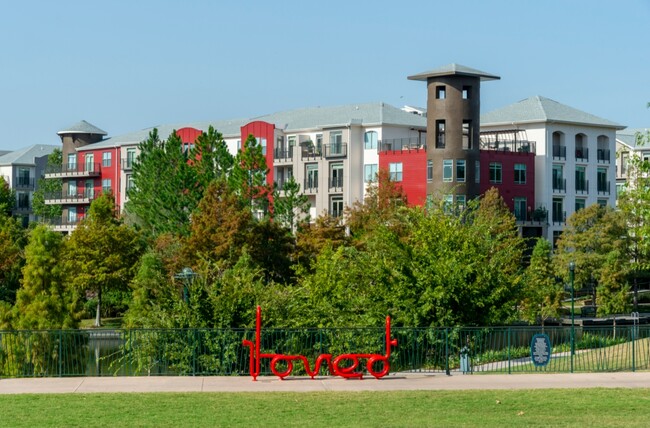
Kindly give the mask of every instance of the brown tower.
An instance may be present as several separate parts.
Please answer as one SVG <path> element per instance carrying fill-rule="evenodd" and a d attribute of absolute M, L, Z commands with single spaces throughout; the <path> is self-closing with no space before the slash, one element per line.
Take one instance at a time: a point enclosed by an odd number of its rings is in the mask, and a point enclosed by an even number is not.
<path fill-rule="evenodd" d="M 433 173 L 427 185 L 427 195 L 444 196 L 450 201 L 455 194 L 454 202 L 465 205 L 466 200 L 479 196 L 479 178 L 480 86 L 481 81 L 501 79 L 500 77 L 456 64 L 451 64 L 437 69 L 409 76 L 409 80 L 427 81 L 428 98 L 427 103 L 427 157 L 430 169 Z"/>

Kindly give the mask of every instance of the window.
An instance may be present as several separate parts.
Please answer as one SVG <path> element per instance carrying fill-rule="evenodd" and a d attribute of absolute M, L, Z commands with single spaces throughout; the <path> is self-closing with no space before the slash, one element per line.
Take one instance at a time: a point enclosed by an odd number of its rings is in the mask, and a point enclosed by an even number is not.
<path fill-rule="evenodd" d="M 464 195 L 456 195 L 456 207 L 461 210 L 464 210 L 466 206 L 466 196 Z"/>
<path fill-rule="evenodd" d="M 77 194 L 77 182 L 75 181 L 69 181 L 68 184 L 68 196 L 76 196 Z"/>
<path fill-rule="evenodd" d="M 453 205 L 453 195 L 451 194 L 446 194 L 448 195 L 443 195 L 443 209 L 445 213 L 449 213 L 452 211 Z"/>
<path fill-rule="evenodd" d="M 289 136 L 288 139 L 288 146 L 291 147 L 295 146 L 296 144 L 296 137 L 294 136 Z M 278 140 L 279 147 L 282 147 L 284 144 L 284 140 L 281 136 Z"/>
<path fill-rule="evenodd" d="M 378 136 L 377 132 L 373 131 L 369 131 L 364 134 L 364 145 L 365 149 L 369 150 L 372 149 L 376 150 L 377 148 L 377 136 Z"/>
<path fill-rule="evenodd" d="M 514 197 L 514 214 L 517 221 L 527 221 L 527 197 Z"/>
<path fill-rule="evenodd" d="M 564 219 L 563 200 L 562 198 L 552 198 L 552 219 L 553 223 L 564 223 Z"/>
<path fill-rule="evenodd" d="M 67 169 L 70 171 L 76 171 L 77 163 L 77 157 L 76 153 L 72 153 L 74 154 L 68 154 L 67 157 Z"/>
<path fill-rule="evenodd" d="M 554 164 L 552 172 L 552 186 L 553 190 L 565 191 L 566 186 L 565 185 L 565 181 L 563 177 L 563 166 L 559 164 Z"/>
<path fill-rule="evenodd" d="M 471 149 L 472 147 L 472 130 L 471 121 L 469 120 L 463 120 L 462 125 L 462 141 L 463 149 Z"/>
<path fill-rule="evenodd" d="M 475 161 L 475 183 L 480 183 L 480 161 Z"/>
<path fill-rule="evenodd" d="M 606 207 L 608 205 L 608 201 L 605 199 L 598 199 L 597 202 L 598 205 L 602 207 Z"/>
<path fill-rule="evenodd" d="M 110 167 L 112 158 L 111 157 L 111 152 L 104 152 L 102 155 L 102 166 L 105 167 Z"/>
<path fill-rule="evenodd" d="M 445 86 L 437 86 L 436 89 L 436 99 L 445 99 L 446 97 L 446 90 Z"/>
<path fill-rule="evenodd" d="M 237 140 L 236 145 L 237 151 L 240 151 L 241 149 L 241 140 Z"/>
<path fill-rule="evenodd" d="M 626 175 L 627 173 L 628 166 L 629 154 L 628 152 L 625 152 L 621 153 L 621 167 L 620 174 L 622 175 Z"/>
<path fill-rule="evenodd" d="M 316 150 L 318 154 L 322 153 L 323 135 L 321 134 L 317 134 L 316 137 Z"/>
<path fill-rule="evenodd" d="M 378 165 L 376 164 L 365 164 L 364 167 L 364 181 L 367 183 L 374 181 L 375 181 L 376 178 Z"/>
<path fill-rule="evenodd" d="M 330 132 L 330 154 L 342 154 L 342 145 L 343 147 L 342 140 L 342 131 L 334 131 Z"/>
<path fill-rule="evenodd" d="M 443 160 L 443 182 L 452 182 L 453 180 L 453 160 Z"/>
<path fill-rule="evenodd" d="M 88 172 L 95 172 L 94 156 L 95 155 L 91 153 L 87 153 L 85 156 L 85 171 Z"/>
<path fill-rule="evenodd" d="M 427 160 L 427 181 L 431 182 L 432 180 L 433 182 L 433 160 Z"/>
<path fill-rule="evenodd" d="M 18 184 L 19 186 L 23 186 L 25 187 L 30 186 L 31 180 L 32 182 L 30 175 L 30 169 L 21 167 L 19 168 L 18 169 Z"/>
<path fill-rule="evenodd" d="M 555 230 L 557 231 L 553 231 L 553 247 L 554 249 L 557 248 L 557 242 L 560 238 L 562 233 L 562 231 L 559 231 Z"/>
<path fill-rule="evenodd" d="M 564 145 L 564 133 L 557 131 L 552 133 L 552 149 L 554 158 L 562 159 L 566 159 L 566 148 Z"/>
<path fill-rule="evenodd" d="M 597 171 L 597 188 L 598 192 L 605 193 L 609 193 L 610 189 L 609 187 L 609 183 L 607 179 L 607 168 L 598 168 Z"/>
<path fill-rule="evenodd" d="M 132 189 L 134 188 L 134 182 L 132 174 L 128 174 L 126 177 L 126 190 L 127 192 Z"/>
<path fill-rule="evenodd" d="M 112 184 L 111 179 L 103 179 L 102 182 L 102 189 L 103 193 L 107 193 L 111 192 L 112 188 Z"/>
<path fill-rule="evenodd" d="M 86 180 L 84 187 L 84 197 L 90 199 L 94 199 L 94 181 L 92 180 Z M 130 177 L 130 176 L 131 175 L 127 176 Z"/>
<path fill-rule="evenodd" d="M 330 166 L 330 188 L 343 188 L 343 163 L 339 162 L 337 163 L 332 163 Z"/>
<path fill-rule="evenodd" d="M 332 196 L 330 202 L 330 212 L 333 217 L 338 217 L 342 216 L 343 212 L 343 197 L 341 196 Z"/>
<path fill-rule="evenodd" d="M 256 136 L 256 141 L 258 145 L 262 148 L 262 154 L 265 155 L 266 155 L 267 145 L 267 139 L 265 138 L 257 138 Z"/>
<path fill-rule="evenodd" d="M 399 163 L 389 163 L 389 166 L 390 180 L 396 182 L 401 182 L 402 180 L 402 171 L 403 165 L 400 161 Z"/>
<path fill-rule="evenodd" d="M 490 183 L 494 183 L 497 184 L 502 183 L 502 164 L 499 162 L 491 162 L 489 165 L 489 179 Z"/>
<path fill-rule="evenodd" d="M 436 148 L 445 148 L 445 120 L 437 120 L 436 123 Z"/>
<path fill-rule="evenodd" d="M 315 164 L 306 164 L 306 179 L 305 188 L 310 189 L 318 189 L 318 165 L 314 163 Z"/>
<path fill-rule="evenodd" d="M 586 204 L 586 200 L 583 198 L 576 198 L 575 203 L 575 210 L 576 212 L 580 210 L 585 208 Z"/>
<path fill-rule="evenodd" d="M 77 222 L 77 211 L 76 207 L 69 207 L 68 209 L 67 218 L 68 224 L 76 224 Z"/>
<path fill-rule="evenodd" d="M 462 89 L 462 98 L 465 99 L 470 99 L 472 94 L 471 93 L 471 86 L 463 86 Z"/>
<path fill-rule="evenodd" d="M 456 180 L 459 182 L 465 182 L 466 172 L 466 161 L 464 160 L 456 160 Z"/>
<path fill-rule="evenodd" d="M 514 180 L 515 184 L 526 184 L 526 164 L 515 164 L 514 167 Z"/>
<path fill-rule="evenodd" d="M 588 188 L 586 177 L 586 166 L 576 166 L 575 178 L 576 184 L 575 182 L 577 192 L 587 192 Z"/>
<path fill-rule="evenodd" d="M 18 209 L 20 209 L 24 210 L 29 209 L 29 193 L 23 192 L 19 192 L 17 193 L 18 201 Z"/>
<path fill-rule="evenodd" d="M 126 160 L 127 164 L 127 168 L 132 168 L 136 158 L 136 151 L 134 148 L 131 148 L 127 149 L 127 156 Z"/>
<path fill-rule="evenodd" d="M 575 135 L 575 156 L 576 160 L 588 160 L 587 137 L 585 134 L 580 133 Z"/>

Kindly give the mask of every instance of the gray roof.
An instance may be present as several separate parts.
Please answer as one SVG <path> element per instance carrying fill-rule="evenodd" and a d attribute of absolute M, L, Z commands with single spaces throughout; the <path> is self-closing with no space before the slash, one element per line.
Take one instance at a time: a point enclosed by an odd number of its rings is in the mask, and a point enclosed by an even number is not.
<path fill-rule="evenodd" d="M 80 151 L 122 146 L 127 145 L 136 145 L 147 138 L 150 131 L 157 128 L 161 138 L 166 139 L 172 131 L 187 127 L 205 130 L 211 125 L 225 137 L 235 138 L 240 136 L 240 128 L 248 123 L 255 121 L 262 121 L 274 124 L 280 129 L 287 133 L 296 133 L 352 125 L 372 126 L 385 125 L 390 125 L 420 128 L 426 128 L 426 118 L 400 109 L 383 102 L 356 104 L 328 107 L 315 107 L 284 111 L 251 118 L 163 125 L 146 128 L 141 130 L 109 138 L 103 141 L 77 149 Z"/>
<path fill-rule="evenodd" d="M 430 77 L 434 77 L 455 75 L 462 76 L 479 77 L 481 81 L 494 80 L 500 79 L 501 77 L 455 63 L 452 63 L 441 67 L 406 77 L 410 80 L 415 80 L 426 81 Z"/>
<path fill-rule="evenodd" d="M 107 133 L 99 128 L 91 124 L 84 120 L 81 121 L 60 131 L 57 132 L 58 135 L 74 133 L 94 134 L 103 135 L 107 135 Z"/>
<path fill-rule="evenodd" d="M 626 128 L 623 130 L 617 131 L 616 136 L 617 141 L 635 150 L 638 147 L 637 142 L 637 134 L 646 135 L 650 132 L 650 128 Z M 650 149 L 650 145 L 646 147 Z"/>
<path fill-rule="evenodd" d="M 38 144 L 18 150 L 0 156 L 0 165 L 35 165 L 35 158 L 47 156 L 53 152 L 56 148 L 60 148 L 60 146 L 54 145 L 48 145 Z"/>
<path fill-rule="evenodd" d="M 595 126 L 619 129 L 624 129 L 622 125 L 565 105 L 553 100 L 540 96 L 534 96 L 510 105 L 481 115 L 480 121 L 482 126 L 499 125 L 509 125 L 521 123 L 555 122 L 577 124 Z"/>

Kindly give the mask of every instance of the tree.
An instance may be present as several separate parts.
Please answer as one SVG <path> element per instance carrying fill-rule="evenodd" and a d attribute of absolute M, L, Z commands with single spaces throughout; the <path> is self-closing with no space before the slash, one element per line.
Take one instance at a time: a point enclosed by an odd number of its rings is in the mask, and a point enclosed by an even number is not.
<path fill-rule="evenodd" d="M 15 192 L 10 187 L 8 182 L 3 178 L 5 177 L 0 177 L 0 215 L 11 216 L 13 210 L 15 206 Z"/>
<path fill-rule="evenodd" d="M 597 295 L 596 303 L 598 304 L 597 312 L 599 316 L 627 313 L 629 309 L 629 296 L 630 288 L 627 282 L 627 277 L 629 268 L 629 264 L 624 256 L 619 250 L 614 250 L 605 255 L 598 282 Z"/>
<path fill-rule="evenodd" d="M 562 285 L 557 282 L 554 272 L 552 261 L 552 244 L 547 240 L 543 238 L 539 238 L 533 250 L 529 265 L 526 271 L 524 279 L 522 300 L 521 307 L 523 317 L 531 323 L 535 323 L 539 320 L 543 326 L 546 320 L 550 318 L 559 318 L 564 292 Z"/>
<path fill-rule="evenodd" d="M 25 229 L 22 228 L 15 219 L 0 213 L 0 247 L 0 301 L 14 302 L 16 290 L 20 287 L 21 270 L 24 263 L 24 248 L 26 244 L 27 235 Z"/>
<path fill-rule="evenodd" d="M 324 248 L 331 247 L 329 248 L 336 249 L 340 246 L 349 244 L 349 240 L 345 232 L 345 227 L 339 217 L 334 217 L 325 212 L 315 220 L 314 224 L 306 225 L 297 231 L 295 253 L 293 257 L 294 262 L 308 269 L 312 260 L 316 258 Z"/>
<path fill-rule="evenodd" d="M 269 201 L 271 190 L 266 181 L 266 177 L 269 171 L 261 146 L 253 135 L 249 135 L 245 141 L 242 150 L 240 150 L 235 158 L 232 172 L 229 178 L 229 183 L 235 194 L 242 199 L 253 213 L 260 213 L 265 216 L 268 213 Z"/>
<path fill-rule="evenodd" d="M 41 218 L 60 218 L 62 214 L 62 205 L 45 205 L 45 194 L 57 194 L 62 192 L 62 179 L 58 178 L 40 178 L 37 183 L 37 187 L 33 194 L 32 208 L 35 215 Z M 46 171 L 56 170 L 60 170 L 62 165 L 62 151 L 57 148 L 48 156 L 47 162 Z"/>
<path fill-rule="evenodd" d="M 79 294 L 65 286 L 64 276 L 60 260 L 63 249 L 63 239 L 61 234 L 52 231 L 43 225 L 38 225 L 31 231 L 28 244 L 25 249 L 26 262 L 23 268 L 23 277 L 22 284 L 16 295 L 16 304 L 14 308 L 14 328 L 31 330 L 46 329 L 75 328 L 78 324 L 79 313 L 81 308 L 79 302 Z"/>
<path fill-rule="evenodd" d="M 300 190 L 300 186 L 295 180 L 292 175 L 283 186 L 282 193 L 274 188 L 273 196 L 274 206 L 273 215 L 274 219 L 289 229 L 292 233 L 296 233 L 300 224 L 305 224 L 310 222 L 309 212 L 311 205 L 307 195 L 301 194 Z"/>
<path fill-rule="evenodd" d="M 96 292 L 97 300 L 95 326 L 101 326 L 101 316 L 102 292 L 109 290 L 117 290 L 126 289 L 129 282 L 133 276 L 142 248 L 142 244 L 137 233 L 128 226 L 117 220 L 114 215 L 115 206 L 112 194 L 102 194 L 99 198 L 95 199 L 92 203 L 87 216 L 71 234 L 69 239 L 66 243 L 65 260 L 68 280 L 79 290 Z"/>
<path fill-rule="evenodd" d="M 234 162 L 234 158 L 230 153 L 221 133 L 217 132 L 210 124 L 207 134 L 205 131 L 196 139 L 194 147 L 190 153 L 191 164 L 194 166 L 197 177 L 200 182 L 200 190 L 205 191 L 211 182 L 217 179 L 224 179 L 228 177 L 232 169 Z"/>

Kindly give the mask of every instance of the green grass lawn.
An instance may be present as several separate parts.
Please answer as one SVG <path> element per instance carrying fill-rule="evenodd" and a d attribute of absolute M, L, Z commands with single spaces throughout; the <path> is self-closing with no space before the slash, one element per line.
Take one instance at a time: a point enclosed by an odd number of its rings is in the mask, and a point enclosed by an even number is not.
<path fill-rule="evenodd" d="M 33 427 L 56 426 L 110 427 L 131 426 L 179 427 L 214 426 L 247 426 L 281 427 L 292 426 L 325 427 L 347 426 L 352 427 L 490 426 L 507 427 L 515 426 L 646 427 L 650 418 L 650 389 L 578 389 L 568 390 L 468 391 L 331 392 L 309 393 L 210 393 L 92 394 L 0 395 L 0 426 L 26 426 Z"/>

